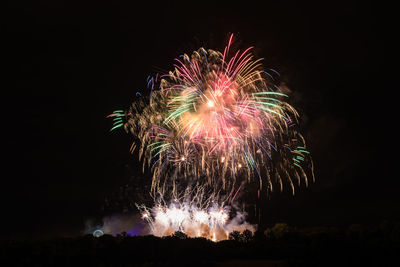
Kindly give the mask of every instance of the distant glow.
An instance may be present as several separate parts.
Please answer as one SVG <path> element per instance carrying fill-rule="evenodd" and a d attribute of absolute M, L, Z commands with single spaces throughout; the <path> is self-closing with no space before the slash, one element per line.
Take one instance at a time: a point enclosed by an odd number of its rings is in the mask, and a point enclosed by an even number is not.
<path fill-rule="evenodd" d="M 97 229 L 93 232 L 93 236 L 95 237 L 99 237 L 105 234 L 104 233 L 102 230 L 98 229 Z"/>

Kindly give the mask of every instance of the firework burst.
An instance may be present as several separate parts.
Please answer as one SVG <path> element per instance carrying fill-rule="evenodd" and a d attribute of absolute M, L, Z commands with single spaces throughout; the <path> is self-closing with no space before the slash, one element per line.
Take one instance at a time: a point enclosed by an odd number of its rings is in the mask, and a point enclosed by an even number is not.
<path fill-rule="evenodd" d="M 297 129 L 298 114 L 294 108 L 286 102 L 288 96 L 281 91 L 270 74 L 264 71 L 260 59 L 255 59 L 251 52 L 252 47 L 242 51 L 230 52 L 232 35 L 223 53 L 209 49 L 200 48 L 189 56 L 185 54 L 176 60 L 173 71 L 159 77 L 147 79 L 151 89 L 150 97 L 134 103 L 129 111 L 125 113 L 126 121 L 123 125 L 120 119 L 122 114 L 119 110 L 110 115 L 115 121 L 113 129 L 123 126 L 126 130 L 131 132 L 138 140 L 132 147 L 132 152 L 137 147 L 144 163 L 143 168 L 147 165 L 153 170 L 152 191 L 176 190 L 176 185 L 184 180 L 207 185 L 216 190 L 223 190 L 233 199 L 235 191 L 244 183 L 257 183 L 260 191 L 271 192 L 276 186 L 282 191 L 284 183 L 289 184 L 294 195 L 296 183 L 300 186 L 302 182 L 307 186 L 309 175 L 313 180 L 312 161 L 303 138 Z"/>

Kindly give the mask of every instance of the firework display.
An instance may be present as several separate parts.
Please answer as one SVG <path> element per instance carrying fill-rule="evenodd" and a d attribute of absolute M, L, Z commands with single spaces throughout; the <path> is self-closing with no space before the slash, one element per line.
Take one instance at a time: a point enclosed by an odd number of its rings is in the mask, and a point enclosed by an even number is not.
<path fill-rule="evenodd" d="M 227 205 L 224 201 L 220 201 L 219 197 L 213 192 L 205 192 L 205 187 L 200 186 L 196 186 L 192 189 L 188 187 L 180 196 L 176 196 L 168 203 L 162 195 L 157 198 L 153 207 L 149 208 L 144 205 L 136 205 L 140 211 L 142 219 L 147 221 L 153 235 L 162 237 L 171 235 L 178 231 L 184 233 L 189 237 L 201 237 L 216 241 L 225 240 L 229 238 L 229 234 L 234 231 L 241 232 L 248 230 L 254 233 L 256 227 L 250 224 L 245 221 L 246 213 L 238 211 L 231 206 Z"/>
<path fill-rule="evenodd" d="M 235 200 L 240 189 L 247 188 L 257 194 L 270 192 L 277 188 L 282 191 L 286 183 L 294 195 L 296 185 L 308 184 L 310 176 L 314 180 L 312 161 L 303 137 L 298 129 L 298 112 L 287 102 L 288 96 L 280 88 L 271 74 L 263 69 L 260 59 L 255 59 L 251 52 L 252 47 L 241 51 L 231 51 L 233 35 L 222 52 L 201 48 L 188 55 L 183 55 L 177 59 L 173 70 L 166 74 L 149 78 L 150 95 L 134 102 L 128 111 L 117 110 L 109 116 L 114 122 L 112 130 L 122 127 L 137 139 L 131 147 L 132 154 L 136 149 L 143 164 L 143 169 L 148 166 L 152 170 L 151 193 L 156 200 L 168 196 L 171 201 L 169 205 L 157 203 L 151 211 L 145 207 L 140 208 L 145 216 L 153 226 L 155 234 L 162 235 L 168 232 L 167 228 L 191 232 L 194 225 L 206 225 L 215 234 L 216 229 L 224 229 L 229 216 L 224 211 L 224 203 L 231 203 Z M 173 199 L 188 187 L 191 191 L 195 186 L 200 186 L 203 190 L 201 194 L 197 190 L 196 196 L 205 194 L 203 188 L 208 188 L 213 199 L 221 202 L 217 205 L 207 205 L 201 208 L 205 204 L 201 201 L 194 206 L 191 199 L 189 206 Z M 214 214 L 217 209 L 226 220 L 215 226 Z M 186 222 L 169 221 L 181 218 L 186 218 Z M 204 217 L 203 223 L 196 219 L 198 216 Z M 189 195 L 185 193 L 185 203 Z M 165 216 L 169 212 L 175 216 Z"/>

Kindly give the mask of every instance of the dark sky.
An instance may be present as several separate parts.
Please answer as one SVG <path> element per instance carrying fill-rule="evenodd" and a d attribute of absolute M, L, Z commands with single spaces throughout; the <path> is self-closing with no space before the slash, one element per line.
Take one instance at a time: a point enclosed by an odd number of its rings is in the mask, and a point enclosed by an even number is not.
<path fill-rule="evenodd" d="M 388 153 L 397 146 L 395 106 L 391 104 L 395 87 L 390 37 L 394 34 L 394 20 L 389 7 L 377 6 L 367 1 L 323 1 L 290 3 L 286 1 L 260 1 L 261 5 L 253 1 L 210 3 L 202 1 L 175 3 L 145 1 L 139 5 L 134 1 L 119 2 L 111 1 L 40 1 L 39 5 L 29 1 L 9 4 L 6 12 L 3 38 L 6 73 L 4 86 L 1 91 L 3 111 L 3 159 L 1 193 L 2 238 L 35 238 L 77 234 L 82 229 L 86 219 L 102 215 L 101 207 L 105 197 L 114 194 L 126 181 L 126 165 L 135 159 L 129 156 L 130 137 L 122 132 L 109 133 L 111 123 L 104 118 L 115 109 L 126 108 L 135 98 L 135 92 L 145 88 L 147 76 L 160 70 L 170 70 L 174 58 L 183 53 L 189 53 L 201 46 L 214 49 L 223 49 L 230 33 L 234 33 L 238 44 L 243 47 L 254 45 L 256 55 L 265 58 L 263 66 L 278 70 L 293 93 L 291 99 L 303 118 L 301 123 L 315 162 L 316 182 L 308 188 L 301 188 L 295 197 L 277 193 L 267 204 L 263 216 L 270 223 L 286 221 L 294 225 L 340 225 L 352 223 L 371 223 L 386 219 L 399 219 L 399 178 L 392 171 L 396 156 Z"/>

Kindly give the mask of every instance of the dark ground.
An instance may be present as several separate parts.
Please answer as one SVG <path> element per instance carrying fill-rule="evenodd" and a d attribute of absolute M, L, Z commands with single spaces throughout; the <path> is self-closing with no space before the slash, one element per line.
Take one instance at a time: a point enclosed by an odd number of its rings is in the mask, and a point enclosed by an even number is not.
<path fill-rule="evenodd" d="M 70 238 L 25 242 L 10 241 L 1 243 L 0 248 L 1 264 L 9 266 L 250 266 L 282 267 L 295 266 L 399 266 L 398 253 L 400 246 L 400 223 L 386 221 L 377 226 L 369 227 L 358 225 L 352 225 L 346 228 L 320 227 L 298 229 L 282 224 L 277 224 L 273 227 L 268 229 L 265 234 L 258 232 L 253 236 L 249 235 L 235 235 L 234 239 L 215 243 L 202 238 L 186 239 L 181 233 L 171 237 L 159 238 L 153 236 L 131 237 L 122 235 L 115 237 L 105 235 L 99 238 L 89 235 L 76 238 Z"/>
<path fill-rule="evenodd" d="M 144 90 L 147 76 L 157 71 L 170 69 L 174 58 L 184 52 L 189 52 L 201 46 L 220 50 L 224 45 L 230 33 L 234 33 L 243 48 L 254 44 L 256 56 L 265 58 L 264 65 L 277 70 L 293 92 L 291 98 L 303 118 L 301 123 L 315 162 L 316 182 L 308 188 L 298 188 L 296 196 L 277 194 L 264 204 L 262 219 L 265 226 L 281 221 L 298 226 L 344 226 L 357 223 L 373 225 L 385 219 L 398 221 L 400 212 L 399 179 L 394 170 L 397 150 L 395 92 L 397 88 L 394 46 L 395 9 L 380 2 L 360 1 L 301 1 L 294 3 L 275 1 L 229 3 L 184 2 L 174 3 L 146 1 L 139 4 L 134 1 L 119 2 L 101 1 L 10 1 L 4 15 L 3 50 L 5 72 L 1 94 L 3 112 L 1 196 L 2 240 L 37 239 L 78 236 L 88 218 L 102 218 L 104 199 L 114 194 L 127 183 L 127 168 L 139 169 L 135 159 L 129 155 L 130 137 L 120 132 L 109 133 L 110 123 L 104 117 L 114 110 L 128 107 L 137 91 Z M 102 242 L 85 236 L 81 246 L 96 246 Z M 65 248 L 80 240 L 66 239 Z M 90 249 L 82 254 L 92 253 Z"/>

